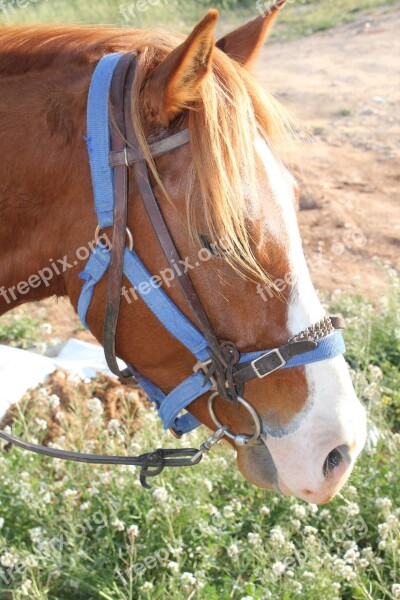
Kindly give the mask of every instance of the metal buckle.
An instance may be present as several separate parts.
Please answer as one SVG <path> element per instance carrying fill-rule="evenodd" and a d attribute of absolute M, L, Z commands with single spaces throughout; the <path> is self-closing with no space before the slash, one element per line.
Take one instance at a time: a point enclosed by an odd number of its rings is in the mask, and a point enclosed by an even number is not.
<path fill-rule="evenodd" d="M 286 365 L 286 361 L 285 360 L 282 356 L 279 350 L 280 349 L 274 349 L 264 354 L 258 358 L 251 361 L 251 365 L 257 377 L 261 379 L 280 369 L 281 368 Z M 279 365 L 273 369 L 264 374 L 260 373 L 257 368 L 256 363 L 262 359 L 272 354 L 276 354 L 280 361 L 281 361 Z"/>
<path fill-rule="evenodd" d="M 193 372 L 197 374 L 200 370 L 201 371 L 206 375 L 207 375 L 208 367 L 212 362 L 211 358 L 203 362 L 201 361 L 197 361 L 197 362 L 193 367 Z M 217 383 L 214 377 L 210 376 L 210 381 L 212 385 L 212 389 L 217 389 Z"/>

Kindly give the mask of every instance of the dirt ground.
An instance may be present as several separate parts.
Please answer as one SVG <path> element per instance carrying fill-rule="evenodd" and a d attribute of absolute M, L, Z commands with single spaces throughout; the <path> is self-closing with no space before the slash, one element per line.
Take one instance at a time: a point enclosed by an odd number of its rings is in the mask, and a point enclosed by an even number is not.
<path fill-rule="evenodd" d="M 399 199 L 400 165 L 399 147 L 400 137 L 400 9 L 376 10 L 352 24 L 288 43 L 266 45 L 256 66 L 256 71 L 267 88 L 292 109 L 312 134 L 310 143 L 300 145 L 295 153 L 298 163 L 296 174 L 302 189 L 300 224 L 306 254 L 315 284 L 319 289 L 331 291 L 337 288 L 365 293 L 374 299 L 385 287 L 385 278 L 376 258 L 398 269 L 400 265 L 400 217 Z M 40 316 L 52 324 L 52 332 L 47 336 L 61 341 L 73 336 L 93 342 L 92 335 L 80 330 L 77 319 L 67 300 L 52 299 L 19 309 L 32 316 Z"/>
<path fill-rule="evenodd" d="M 351 24 L 282 45 L 266 46 L 256 69 L 267 88 L 288 105 L 312 133 L 311 143 L 301 147 L 297 176 L 301 184 L 303 209 L 300 214 L 300 224 L 305 250 L 314 282 L 319 289 L 331 291 L 338 288 L 352 292 L 356 290 L 376 298 L 385 286 L 385 278 L 376 258 L 398 269 L 400 265 L 400 201 L 399 194 L 400 172 L 400 39 L 399 34 L 400 12 L 398 8 L 377 11 Z"/>

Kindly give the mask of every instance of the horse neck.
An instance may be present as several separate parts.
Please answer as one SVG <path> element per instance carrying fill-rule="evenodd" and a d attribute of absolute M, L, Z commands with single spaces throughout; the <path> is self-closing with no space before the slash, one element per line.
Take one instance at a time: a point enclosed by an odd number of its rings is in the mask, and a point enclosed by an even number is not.
<path fill-rule="evenodd" d="M 88 188 L 89 177 L 81 171 L 85 168 L 84 117 L 88 75 L 78 74 L 67 84 L 61 81 L 64 75 L 59 72 L 48 70 L 43 72 L 34 72 L 18 76 L 0 78 L 0 155 L 2 159 L 0 163 L 0 315 L 23 302 L 42 299 L 54 295 L 65 295 L 65 257 L 76 244 L 79 228 L 84 226 L 84 198 L 90 197 Z"/>

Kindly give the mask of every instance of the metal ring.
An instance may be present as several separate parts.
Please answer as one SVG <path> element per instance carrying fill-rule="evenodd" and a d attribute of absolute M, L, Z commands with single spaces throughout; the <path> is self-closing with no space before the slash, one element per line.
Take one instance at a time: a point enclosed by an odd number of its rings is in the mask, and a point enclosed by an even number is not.
<path fill-rule="evenodd" d="M 225 435 L 234 442 L 236 446 L 255 445 L 263 442 L 260 438 L 261 430 L 261 421 L 259 415 L 251 405 L 242 397 L 238 395 L 237 399 L 239 403 L 250 413 L 255 425 L 255 432 L 253 435 L 245 434 L 233 434 L 228 431 L 225 432 Z M 219 394 L 218 392 L 214 392 L 209 396 L 208 403 L 208 409 L 211 417 L 215 425 L 219 428 L 223 427 L 223 426 L 218 419 L 214 411 L 213 406 L 214 401 Z"/>
<path fill-rule="evenodd" d="M 132 233 L 128 226 L 127 228 L 126 226 L 126 233 L 128 244 L 128 248 L 132 253 L 134 246 L 134 238 Z M 101 234 L 100 236 L 101 229 L 100 225 L 97 225 L 94 236 L 94 242 L 97 244 L 101 244 L 100 240 Z"/>

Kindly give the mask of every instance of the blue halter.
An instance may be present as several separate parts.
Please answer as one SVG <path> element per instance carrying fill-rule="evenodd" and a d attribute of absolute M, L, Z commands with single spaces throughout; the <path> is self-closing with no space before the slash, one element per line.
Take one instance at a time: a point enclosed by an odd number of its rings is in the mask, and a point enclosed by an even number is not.
<path fill-rule="evenodd" d="M 113 170 L 109 165 L 110 141 L 109 113 L 108 111 L 110 87 L 114 71 L 122 55 L 121 53 L 113 53 L 102 57 L 93 74 L 89 92 L 87 114 L 87 141 L 94 195 L 95 207 L 100 228 L 110 227 L 113 223 L 114 193 L 113 186 Z M 205 364 L 210 358 L 207 348 L 208 344 L 206 339 L 183 314 L 160 287 L 154 284 L 154 280 L 135 252 L 126 248 L 124 256 L 124 273 L 143 301 L 168 331 L 193 354 L 198 364 Z M 189 432 L 201 423 L 189 413 L 180 414 L 189 404 L 213 388 L 212 380 L 205 381 L 204 374 L 201 370 L 193 373 L 167 395 L 154 383 L 129 366 L 129 368 L 149 397 L 154 402 L 165 429 L 172 427 L 179 434 Z M 110 261 L 110 251 L 98 242 L 80 276 L 84 281 L 78 304 L 78 312 L 83 325 L 87 328 L 86 315 L 93 296 L 94 288 L 107 271 Z M 282 362 L 278 367 L 284 369 L 300 366 L 332 358 L 345 352 L 344 342 L 340 332 L 335 331 L 318 340 L 315 349 Z M 254 362 L 279 349 L 241 353 L 238 365 Z M 253 368 L 257 373 L 256 361 Z"/>

